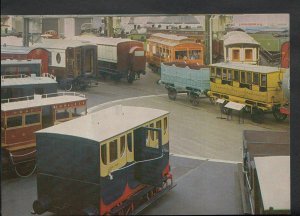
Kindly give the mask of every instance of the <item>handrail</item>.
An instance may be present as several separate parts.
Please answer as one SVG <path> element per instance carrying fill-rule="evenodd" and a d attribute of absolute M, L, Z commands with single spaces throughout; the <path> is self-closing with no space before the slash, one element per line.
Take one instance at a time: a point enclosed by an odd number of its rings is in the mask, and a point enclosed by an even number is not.
<path fill-rule="evenodd" d="M 56 96 L 76 96 L 84 98 L 86 98 L 87 97 L 83 94 L 75 92 L 57 92 L 58 93 L 41 94 L 42 98 L 46 98 Z M 32 96 L 19 97 L 15 98 L 1 99 L 1 104 L 4 103 L 8 103 L 12 102 L 23 101 L 34 100 L 34 95 L 30 95 Z"/>
<path fill-rule="evenodd" d="M 46 73 L 42 73 L 42 77 L 48 77 L 54 80 L 56 80 L 56 76 L 52 75 L 54 74 Z"/>
<path fill-rule="evenodd" d="M 14 75 L 11 74 L 7 75 L 1 75 L 1 80 L 8 78 L 23 78 L 30 77 L 28 75 L 24 74 L 18 74 Z"/>

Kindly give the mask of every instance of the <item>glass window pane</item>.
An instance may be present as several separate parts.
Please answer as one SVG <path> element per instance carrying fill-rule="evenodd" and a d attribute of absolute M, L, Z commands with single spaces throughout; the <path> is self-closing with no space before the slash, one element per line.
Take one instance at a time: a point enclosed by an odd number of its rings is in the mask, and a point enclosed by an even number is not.
<path fill-rule="evenodd" d="M 233 50 L 232 53 L 232 59 L 235 60 L 239 60 L 240 58 L 240 50 Z"/>
<path fill-rule="evenodd" d="M 241 83 L 245 83 L 245 72 L 243 70 L 241 73 Z"/>
<path fill-rule="evenodd" d="M 253 73 L 253 84 L 258 85 L 259 83 L 259 74 L 257 73 Z"/>
<path fill-rule="evenodd" d="M 234 72 L 234 80 L 239 82 L 239 72 L 240 71 L 236 70 Z"/>
<path fill-rule="evenodd" d="M 109 143 L 110 160 L 110 162 L 112 162 L 116 160 L 118 156 L 117 141 L 117 139 L 114 140 Z"/>
<path fill-rule="evenodd" d="M 219 77 L 220 79 L 221 75 L 221 68 L 216 68 L 216 77 Z"/>
<path fill-rule="evenodd" d="M 104 144 L 101 146 L 101 159 L 103 164 L 107 165 L 107 147 L 106 146 L 108 145 Z"/>
<path fill-rule="evenodd" d="M 154 132 L 155 131 L 152 130 L 148 131 L 150 134 L 151 141 L 152 140 L 154 140 Z M 151 123 L 150 126 L 152 128 L 154 128 L 154 123 Z"/>
<path fill-rule="evenodd" d="M 167 123 L 168 125 L 168 121 L 166 116 L 164 119 L 164 134 L 166 134 L 168 126 Z"/>
<path fill-rule="evenodd" d="M 189 50 L 189 58 L 192 60 L 200 59 L 201 54 L 201 50 Z"/>
<path fill-rule="evenodd" d="M 161 128 L 161 120 L 160 120 L 156 122 L 156 128 Z M 156 132 L 156 139 L 158 139 L 158 132 Z"/>
<path fill-rule="evenodd" d="M 247 72 L 247 84 L 251 84 L 252 82 L 252 72 Z"/>
<path fill-rule="evenodd" d="M 132 152 L 132 135 L 133 134 L 129 133 L 127 135 L 127 146 L 129 151 Z"/>
<path fill-rule="evenodd" d="M 226 69 L 222 69 L 222 79 L 225 80 L 227 79 L 227 70 Z"/>
<path fill-rule="evenodd" d="M 176 60 L 186 60 L 187 58 L 187 51 L 175 51 L 175 56 Z"/>
<path fill-rule="evenodd" d="M 121 137 L 120 138 L 120 155 L 121 157 L 124 153 L 125 149 L 125 135 Z"/>
<path fill-rule="evenodd" d="M 232 81 L 232 75 L 233 71 L 232 70 L 228 70 L 228 80 L 231 81 Z"/>
<path fill-rule="evenodd" d="M 267 82 L 267 78 L 265 74 L 262 74 L 261 77 L 261 86 L 267 87 L 266 86 Z"/>
<path fill-rule="evenodd" d="M 26 115 L 25 118 L 25 123 L 26 125 L 40 123 L 40 114 L 29 114 L 31 115 Z"/>
<path fill-rule="evenodd" d="M 22 126 L 22 116 L 13 116 L 15 117 L 11 117 L 7 118 L 7 128 L 14 127 Z"/>
<path fill-rule="evenodd" d="M 246 49 L 245 52 L 245 59 L 248 60 L 252 60 L 252 49 Z"/>

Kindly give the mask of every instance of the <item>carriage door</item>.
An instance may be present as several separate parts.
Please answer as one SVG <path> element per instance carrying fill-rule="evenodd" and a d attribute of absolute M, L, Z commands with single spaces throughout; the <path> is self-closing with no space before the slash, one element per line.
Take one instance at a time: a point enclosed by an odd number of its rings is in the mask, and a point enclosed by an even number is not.
<path fill-rule="evenodd" d="M 143 184 L 147 184 L 149 185 L 161 187 L 162 185 L 162 172 L 164 168 L 163 165 L 162 141 L 161 130 L 159 129 L 148 127 L 142 127 L 134 130 L 134 144 L 135 148 L 134 149 L 135 161 L 139 163 L 135 167 L 135 178 Z M 158 133 L 158 141 L 157 145 L 152 145 L 151 141 L 151 137 L 156 137 L 155 133 Z"/>
<path fill-rule="evenodd" d="M 82 61 L 81 50 L 83 48 L 79 47 L 77 48 L 75 48 L 75 61 L 74 74 L 74 78 L 75 78 L 80 75 L 81 75 L 81 62 L 82 64 L 81 59 Z"/>
<path fill-rule="evenodd" d="M 75 57 L 75 49 L 73 48 L 67 48 L 66 53 L 66 63 L 67 77 L 71 78 L 74 77 L 74 72 L 75 60 L 74 55 Z"/>

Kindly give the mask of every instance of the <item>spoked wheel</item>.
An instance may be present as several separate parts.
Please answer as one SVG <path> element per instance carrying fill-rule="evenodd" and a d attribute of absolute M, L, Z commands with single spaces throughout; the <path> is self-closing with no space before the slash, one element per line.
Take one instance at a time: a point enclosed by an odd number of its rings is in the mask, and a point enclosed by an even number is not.
<path fill-rule="evenodd" d="M 262 123 L 264 119 L 264 115 L 263 110 L 255 107 L 253 108 L 252 109 L 251 118 L 253 122 L 258 123 Z"/>
<path fill-rule="evenodd" d="M 196 94 L 190 94 L 190 102 L 193 104 L 191 105 L 198 106 L 200 102 L 200 97 Z"/>
<path fill-rule="evenodd" d="M 174 100 L 176 100 L 177 92 L 175 89 L 169 88 L 168 91 L 168 95 L 169 99 Z"/>
<path fill-rule="evenodd" d="M 285 120 L 287 117 L 287 115 L 283 113 L 280 112 L 279 106 L 274 106 L 272 110 L 273 116 L 274 116 L 276 120 L 280 122 Z"/>
<path fill-rule="evenodd" d="M 67 91 L 71 91 L 73 86 L 71 82 L 67 82 L 64 87 L 64 90 Z"/>
<path fill-rule="evenodd" d="M 17 176 L 22 177 L 28 177 L 30 176 L 35 172 L 36 168 L 36 164 L 35 160 L 33 161 L 32 161 L 16 164 L 12 167 L 14 167 L 14 172 Z"/>

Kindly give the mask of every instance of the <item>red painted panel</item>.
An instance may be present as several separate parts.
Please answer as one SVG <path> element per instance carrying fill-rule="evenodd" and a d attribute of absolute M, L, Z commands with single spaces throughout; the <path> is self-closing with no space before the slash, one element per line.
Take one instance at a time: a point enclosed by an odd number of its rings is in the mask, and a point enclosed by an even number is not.
<path fill-rule="evenodd" d="M 7 145 L 18 144 L 29 144 L 27 143 L 34 142 L 35 144 L 35 136 L 34 132 L 38 131 L 38 130 L 42 129 L 42 126 L 40 125 L 35 125 L 31 126 L 23 127 L 12 129 L 7 129 L 5 133 L 6 139 L 6 143 Z"/>
<path fill-rule="evenodd" d="M 282 44 L 281 49 L 281 67 L 284 68 L 289 68 L 290 66 L 290 42 L 286 42 Z"/>
<path fill-rule="evenodd" d="M 49 70 L 48 69 L 50 55 L 48 51 L 45 49 L 41 48 L 37 48 L 30 51 L 27 56 L 28 59 L 41 59 L 41 73 L 48 73 Z"/>

